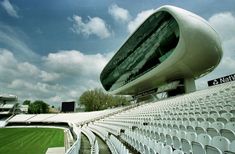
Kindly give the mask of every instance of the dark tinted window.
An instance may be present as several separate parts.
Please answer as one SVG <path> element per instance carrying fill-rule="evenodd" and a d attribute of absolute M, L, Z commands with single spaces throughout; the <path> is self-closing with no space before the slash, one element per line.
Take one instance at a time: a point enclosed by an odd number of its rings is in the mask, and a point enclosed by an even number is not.
<path fill-rule="evenodd" d="M 106 90 L 113 90 L 118 88 L 139 77 L 157 66 L 168 58 L 171 54 L 175 48 L 179 40 L 179 30 L 178 25 L 176 21 L 169 13 L 165 12 L 158 12 L 147 19 L 127 41 L 113 58 L 106 68 L 104 70 L 101 75 L 101 80 Z"/>

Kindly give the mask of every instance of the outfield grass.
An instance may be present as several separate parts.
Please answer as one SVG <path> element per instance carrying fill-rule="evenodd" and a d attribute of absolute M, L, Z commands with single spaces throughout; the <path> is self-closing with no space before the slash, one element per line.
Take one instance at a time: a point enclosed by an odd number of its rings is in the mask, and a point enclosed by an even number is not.
<path fill-rule="evenodd" d="M 0 154 L 45 154 L 47 148 L 52 147 L 63 147 L 64 145 L 64 133 L 62 129 L 46 128 L 1 128 L 0 131 Z"/>

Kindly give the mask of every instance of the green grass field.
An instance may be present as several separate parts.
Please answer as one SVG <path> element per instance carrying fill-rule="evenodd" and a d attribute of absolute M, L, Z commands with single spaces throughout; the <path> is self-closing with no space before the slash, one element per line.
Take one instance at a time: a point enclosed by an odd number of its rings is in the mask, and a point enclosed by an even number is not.
<path fill-rule="evenodd" d="M 0 131 L 0 154 L 45 154 L 47 148 L 52 147 L 63 147 L 64 145 L 64 133 L 62 129 L 46 128 L 1 128 Z"/>

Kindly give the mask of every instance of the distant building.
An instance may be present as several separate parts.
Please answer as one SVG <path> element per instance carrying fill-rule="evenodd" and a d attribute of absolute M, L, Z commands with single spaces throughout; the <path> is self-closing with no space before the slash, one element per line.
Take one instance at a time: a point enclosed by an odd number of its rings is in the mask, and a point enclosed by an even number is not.
<path fill-rule="evenodd" d="M 60 109 L 54 107 L 50 107 L 49 109 L 49 113 L 59 113 L 60 111 Z"/>
<path fill-rule="evenodd" d="M 6 114 L 4 115 L 9 115 L 13 113 L 14 113 L 15 108 L 18 98 L 18 97 L 14 95 L 2 94 L 4 95 L 0 95 L 0 115 Z"/>
<path fill-rule="evenodd" d="M 28 113 L 28 111 L 29 105 L 20 105 L 20 107 L 19 108 L 22 113 Z"/>

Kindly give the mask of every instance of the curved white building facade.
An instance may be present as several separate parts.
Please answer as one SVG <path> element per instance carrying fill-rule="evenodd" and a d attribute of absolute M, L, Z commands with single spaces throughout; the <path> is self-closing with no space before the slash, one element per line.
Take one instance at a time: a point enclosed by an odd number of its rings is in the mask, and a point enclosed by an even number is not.
<path fill-rule="evenodd" d="M 220 40 L 214 29 L 210 26 L 206 20 L 188 11 L 172 6 L 163 6 L 156 10 L 150 17 L 146 19 L 126 41 L 109 62 L 103 70 L 100 77 L 101 82 L 106 90 L 114 94 L 135 95 L 142 92 L 157 88 L 162 85 L 176 81 L 179 81 L 183 86 L 183 92 L 189 92 L 194 90 L 194 80 L 203 76 L 212 71 L 219 63 L 222 57 L 222 49 Z"/>

